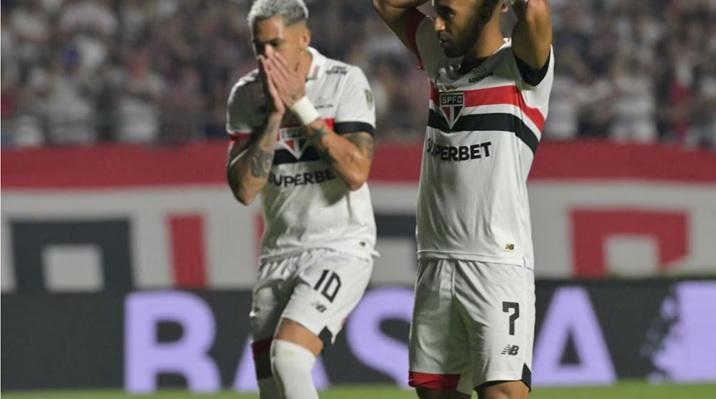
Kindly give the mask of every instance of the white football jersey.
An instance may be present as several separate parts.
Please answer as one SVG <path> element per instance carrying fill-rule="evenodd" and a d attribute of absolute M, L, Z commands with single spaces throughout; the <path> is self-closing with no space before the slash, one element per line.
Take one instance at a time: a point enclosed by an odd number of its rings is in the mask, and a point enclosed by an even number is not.
<path fill-rule="evenodd" d="M 373 256 L 376 237 L 376 230 L 369 190 L 366 183 L 358 191 L 350 191 L 328 163 L 321 158 L 303 133 L 301 124 L 292 113 L 287 111 L 279 131 L 273 163 L 268 181 L 261 192 L 265 230 L 262 239 L 261 258 L 284 257 L 310 248 L 328 248 L 365 257 Z M 338 134 L 363 131 L 374 134 L 375 114 L 372 93 L 366 77 L 358 67 L 327 58 L 311 47 L 312 63 L 306 83 L 306 94 L 327 124 Z M 246 138 L 265 123 L 267 109 L 265 96 L 257 69 L 238 80 L 230 93 L 227 109 L 227 131 L 232 139 Z"/>
<path fill-rule="evenodd" d="M 533 269 L 534 262 L 529 205 L 526 183 L 548 111 L 548 104 L 553 78 L 554 58 L 552 53 L 543 79 L 534 86 L 527 83 L 519 69 L 509 40 L 491 56 L 470 72 L 463 74 L 457 71 L 460 60 L 448 59 L 439 44 L 430 19 L 418 16 L 412 29 L 416 53 L 431 82 L 431 92 L 418 199 L 417 236 L 419 257 L 460 259 L 524 265 Z"/>

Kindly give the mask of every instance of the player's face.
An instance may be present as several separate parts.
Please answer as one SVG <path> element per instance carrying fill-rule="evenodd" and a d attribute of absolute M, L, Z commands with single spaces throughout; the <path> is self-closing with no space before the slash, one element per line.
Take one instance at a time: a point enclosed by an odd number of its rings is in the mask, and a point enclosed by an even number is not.
<path fill-rule="evenodd" d="M 273 51 L 279 53 L 287 62 L 289 66 L 295 68 L 299 65 L 303 52 L 306 51 L 310 41 L 310 33 L 304 22 L 298 22 L 286 27 L 282 17 L 277 16 L 268 19 L 255 21 L 252 32 L 254 49 L 256 55 L 264 55 L 269 51 Z"/>
<path fill-rule="evenodd" d="M 433 4 L 436 14 L 434 25 L 440 44 L 448 57 L 457 57 L 462 56 L 469 52 L 477 42 L 482 31 L 492 15 L 492 11 L 487 15 L 480 15 L 484 13 L 484 0 L 433 0 Z"/>

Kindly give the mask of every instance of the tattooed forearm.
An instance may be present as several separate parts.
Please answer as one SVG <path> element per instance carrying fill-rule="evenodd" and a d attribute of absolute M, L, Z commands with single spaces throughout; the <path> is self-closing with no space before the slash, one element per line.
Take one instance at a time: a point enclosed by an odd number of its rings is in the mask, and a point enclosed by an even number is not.
<path fill-rule="evenodd" d="M 255 177 L 260 178 L 264 178 L 268 176 L 273 162 L 274 152 L 272 151 L 265 151 L 257 147 L 252 150 L 249 154 L 247 154 L 250 167 L 251 174 Z"/>
<path fill-rule="evenodd" d="M 370 134 L 361 132 L 362 133 L 356 133 L 346 134 L 344 137 L 351 142 L 362 151 L 366 154 L 368 158 L 372 159 L 374 152 L 374 142 L 373 138 Z"/>
<path fill-rule="evenodd" d="M 328 134 L 324 126 L 322 126 L 315 129 L 313 134 L 311 137 L 314 143 L 314 147 L 321 158 L 330 163 L 334 163 L 335 159 L 329 154 L 326 148 L 321 145 L 322 138 Z"/>

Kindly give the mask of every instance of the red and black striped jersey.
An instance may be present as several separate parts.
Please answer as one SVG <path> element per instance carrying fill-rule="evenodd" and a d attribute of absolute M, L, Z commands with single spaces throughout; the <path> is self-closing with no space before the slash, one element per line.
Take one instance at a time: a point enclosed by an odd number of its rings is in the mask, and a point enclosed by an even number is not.
<path fill-rule="evenodd" d="M 416 14 L 412 28 L 413 48 L 431 82 L 428 120 L 424 145 L 418 204 L 417 227 L 418 255 L 424 257 L 464 259 L 534 266 L 530 214 L 526 182 L 544 127 L 553 78 L 554 58 L 552 54 L 538 82 L 525 78 L 525 68 L 513 54 L 510 40 L 468 73 L 458 72 L 460 59 L 449 59 L 442 50 L 429 18 Z"/>

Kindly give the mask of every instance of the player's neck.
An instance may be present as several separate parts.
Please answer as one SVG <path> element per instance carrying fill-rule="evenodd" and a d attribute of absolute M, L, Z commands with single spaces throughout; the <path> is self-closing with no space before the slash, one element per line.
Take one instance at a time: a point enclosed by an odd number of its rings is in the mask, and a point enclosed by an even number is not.
<path fill-rule="evenodd" d="M 461 72 L 465 73 L 475 68 L 492 55 L 504 44 L 504 38 L 498 24 L 497 28 L 487 25 L 479 37 L 477 43 L 473 46 L 471 51 L 467 53 L 461 66 Z"/>
<path fill-rule="evenodd" d="M 304 80 L 308 80 L 309 75 L 311 72 L 311 67 L 313 59 L 312 53 L 307 49 L 302 54 L 299 66 L 300 70 L 303 74 Z"/>

